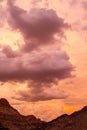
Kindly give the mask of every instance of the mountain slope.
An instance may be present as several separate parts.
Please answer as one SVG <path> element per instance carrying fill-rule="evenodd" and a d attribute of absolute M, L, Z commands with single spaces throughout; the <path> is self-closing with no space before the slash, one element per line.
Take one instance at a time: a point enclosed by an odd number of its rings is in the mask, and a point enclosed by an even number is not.
<path fill-rule="evenodd" d="M 55 120 L 52 121 L 47 123 L 46 126 L 45 130 L 87 130 L 87 107 L 84 107 L 83 109 L 77 112 L 72 113 L 74 114 L 68 115 L 67 114 L 60 116 L 60 117 L 55 119 Z"/>
<path fill-rule="evenodd" d="M 46 123 L 47 122 L 44 122 L 39 119 L 38 119 L 32 115 L 28 116 L 24 116 L 22 115 L 16 110 L 12 107 L 10 105 L 6 99 L 0 99 L 0 130 L 87 130 L 87 106 L 85 107 L 81 110 L 73 113 L 74 114 L 69 115 L 65 114 L 51 121 Z"/>
<path fill-rule="evenodd" d="M 19 112 L 12 107 L 10 105 L 6 99 L 0 99 L 0 121 L 4 127 L 5 126 L 7 128 L 9 128 L 11 130 L 25 130 L 38 129 L 40 126 L 41 128 L 44 122 L 41 121 L 32 115 L 28 116 L 24 116 L 20 114 L 19 113 Z"/>

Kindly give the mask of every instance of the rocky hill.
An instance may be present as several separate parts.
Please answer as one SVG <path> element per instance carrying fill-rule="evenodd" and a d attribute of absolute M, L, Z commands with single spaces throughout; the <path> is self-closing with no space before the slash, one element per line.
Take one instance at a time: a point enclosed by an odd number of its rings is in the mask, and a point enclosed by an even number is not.
<path fill-rule="evenodd" d="M 46 123 L 47 122 L 44 122 L 32 115 L 28 116 L 24 116 L 22 115 L 16 110 L 12 107 L 10 105 L 6 99 L 0 99 L 0 130 L 87 130 L 87 107 L 85 107 L 81 110 L 73 113 L 74 114 L 69 115 L 65 114 L 51 121 Z"/>
<path fill-rule="evenodd" d="M 5 128 L 8 128 L 10 130 L 34 130 L 34 129 L 38 130 L 40 127 L 41 129 L 44 123 L 42 120 L 41 122 L 39 118 L 38 120 L 35 116 L 32 115 L 28 116 L 24 116 L 22 115 L 16 110 L 12 107 L 10 105 L 7 100 L 3 98 L 4 99 L 0 99 L 0 122 L 1 122 L 4 127 L 5 125 Z"/>
<path fill-rule="evenodd" d="M 52 121 L 47 123 L 45 129 L 46 130 L 87 130 L 87 107 L 84 107 L 83 109 L 77 112 L 72 113 L 74 114 L 69 115 L 65 114 L 59 117 Z"/>

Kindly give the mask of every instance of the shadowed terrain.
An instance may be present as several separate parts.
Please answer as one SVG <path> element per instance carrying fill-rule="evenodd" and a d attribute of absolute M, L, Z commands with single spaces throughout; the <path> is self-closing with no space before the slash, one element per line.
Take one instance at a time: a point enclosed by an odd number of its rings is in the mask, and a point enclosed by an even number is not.
<path fill-rule="evenodd" d="M 0 121 L 4 127 L 5 126 L 7 128 L 9 128 L 9 130 L 31 130 L 35 129 L 39 130 L 37 129 L 43 126 L 42 125 L 45 123 L 42 121 L 39 120 L 41 119 L 38 119 L 34 116 L 33 115 L 25 116 L 22 115 L 16 110 L 12 107 L 10 105 L 6 99 L 1 99 L 0 102 Z M 2 130 L 1 128 L 0 130 Z"/>
<path fill-rule="evenodd" d="M 87 130 L 87 107 L 85 107 L 81 110 L 73 113 L 74 114 L 69 115 L 65 114 L 49 122 L 45 122 L 40 120 L 41 119 L 38 119 L 34 116 L 33 115 L 25 116 L 22 115 L 16 110 L 12 107 L 11 107 L 9 103 L 6 99 L 2 98 L 1 100 L 0 98 L 0 130 Z"/>
<path fill-rule="evenodd" d="M 45 130 L 87 130 L 87 107 L 85 107 L 81 110 L 73 113 L 74 114 L 69 115 L 65 114 L 57 118 L 52 121 L 47 123 L 47 128 L 46 126 Z"/>

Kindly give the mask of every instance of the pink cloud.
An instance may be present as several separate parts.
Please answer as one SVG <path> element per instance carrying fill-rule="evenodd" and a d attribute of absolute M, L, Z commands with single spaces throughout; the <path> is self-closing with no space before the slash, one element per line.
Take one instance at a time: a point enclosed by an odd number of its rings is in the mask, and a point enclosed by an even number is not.
<path fill-rule="evenodd" d="M 15 6 L 10 0 L 8 4 L 9 8 L 10 18 L 9 22 L 11 27 L 15 29 L 20 31 L 25 41 L 24 51 L 29 50 L 29 51 L 37 48 L 38 46 L 52 44 L 56 41 L 55 34 L 56 34 L 59 39 L 64 37 L 64 30 L 68 29 L 70 27 L 66 22 L 65 24 L 64 20 L 55 13 L 57 12 L 52 9 L 38 8 L 33 8 L 29 10 L 31 11 L 26 11 L 16 6 Z"/>
<path fill-rule="evenodd" d="M 28 86 L 30 89 L 32 95 L 30 101 L 37 101 L 41 99 L 42 100 L 48 100 L 67 97 L 65 95 L 61 96 L 56 96 L 52 94 L 45 94 L 44 89 L 49 88 L 47 87 L 51 88 L 53 85 L 58 84 L 59 81 L 72 76 L 71 73 L 73 71 L 73 67 L 69 60 L 67 53 L 63 51 L 61 45 L 60 47 L 61 42 L 64 37 L 65 33 L 64 33 L 67 28 L 68 30 L 69 26 L 67 22 L 66 24 L 63 19 L 58 16 L 57 15 L 55 11 L 51 9 L 49 10 L 42 8 L 32 9 L 28 12 L 14 5 L 14 2 L 9 0 L 8 3 L 9 8 L 8 8 L 10 15 L 10 19 L 9 24 L 11 28 L 20 31 L 24 39 L 25 43 L 25 44 L 20 47 L 17 51 L 13 51 L 11 47 L 9 46 L 2 46 L 0 50 L 0 81 L 3 82 L 22 82 L 27 81 L 29 85 Z M 24 96 L 26 96 L 22 93 L 20 93 L 21 96 L 25 99 Z M 59 39 L 54 38 L 55 33 Z M 33 95 L 37 94 L 37 98 Z M 55 47 L 53 48 L 52 44 L 53 45 L 54 43 Z M 55 42 L 59 42 L 56 45 Z"/>

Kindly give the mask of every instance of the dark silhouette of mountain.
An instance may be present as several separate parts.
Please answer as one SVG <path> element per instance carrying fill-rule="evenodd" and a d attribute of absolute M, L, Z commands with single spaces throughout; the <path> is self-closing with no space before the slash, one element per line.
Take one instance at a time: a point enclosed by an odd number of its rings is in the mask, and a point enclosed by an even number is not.
<path fill-rule="evenodd" d="M 3 127 L 1 123 L 0 124 L 0 130 L 10 130 L 7 128 Z"/>
<path fill-rule="evenodd" d="M 81 110 L 73 113 L 70 115 L 65 114 L 51 121 L 46 124 L 45 130 L 87 130 L 87 106 L 85 107 Z"/>
<path fill-rule="evenodd" d="M 2 98 L 4 99 L 0 99 L 0 130 L 87 130 L 87 106 L 82 109 L 82 110 L 72 113 L 74 114 L 69 115 L 65 114 L 51 121 L 46 123 L 47 122 L 41 121 L 42 120 L 36 118 L 36 117 L 32 115 L 28 116 L 24 116 L 22 115 L 16 110 L 12 107 L 11 107 L 9 103 L 6 99 Z"/>
<path fill-rule="evenodd" d="M 22 115 L 16 110 L 12 107 L 11 107 L 9 103 L 6 99 L 2 98 L 1 100 L 0 98 L 0 122 L 1 122 L 4 127 L 5 125 L 5 128 L 8 128 L 10 130 L 32 130 L 36 129 L 37 130 L 42 127 L 42 125 L 46 122 L 41 121 L 41 120 L 36 118 L 36 117 L 32 115 L 28 116 L 24 116 Z M 0 129 L 3 130 L 5 129 Z"/>

